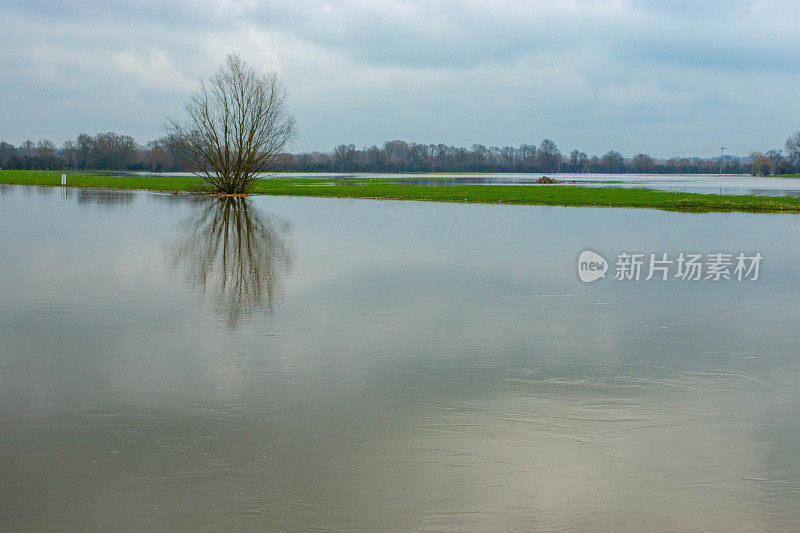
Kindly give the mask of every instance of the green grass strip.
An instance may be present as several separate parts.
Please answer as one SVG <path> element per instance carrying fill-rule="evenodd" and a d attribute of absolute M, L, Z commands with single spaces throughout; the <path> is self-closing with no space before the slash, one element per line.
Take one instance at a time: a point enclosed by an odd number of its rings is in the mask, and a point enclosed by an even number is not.
<path fill-rule="evenodd" d="M 325 183 L 347 183 L 338 179 L 275 178 L 260 180 L 255 187 L 252 194 L 291 196 L 359 198 L 450 202 L 601 207 L 649 208 L 674 211 L 702 212 L 723 211 L 800 213 L 800 198 L 744 195 L 719 195 L 661 191 L 645 189 L 579 187 L 558 185 L 535 186 L 505 185 L 465 185 L 432 187 L 408 185 L 389 185 L 376 181 L 366 185 L 321 185 Z M 198 191 L 202 183 L 197 177 L 170 177 L 110 176 L 76 172 L 68 174 L 68 187 L 79 187 L 152 190 L 176 192 Z M 61 171 L 20 171 L 2 170 L 0 174 L 0 183 L 21 185 L 60 186 Z"/>

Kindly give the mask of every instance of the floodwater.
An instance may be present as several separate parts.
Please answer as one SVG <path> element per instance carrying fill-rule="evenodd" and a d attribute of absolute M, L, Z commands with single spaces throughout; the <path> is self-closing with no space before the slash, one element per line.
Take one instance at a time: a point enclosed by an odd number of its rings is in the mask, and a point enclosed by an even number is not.
<path fill-rule="evenodd" d="M 348 181 L 344 183 L 326 182 L 333 185 L 370 185 L 366 178 L 378 178 L 389 179 L 389 185 L 412 185 L 432 187 L 466 185 L 510 185 L 549 186 L 537 184 L 536 180 L 544 176 L 548 176 L 566 185 L 582 187 L 611 188 L 640 188 L 706 194 L 774 196 L 800 197 L 800 179 L 794 178 L 766 177 L 757 177 L 746 175 L 715 176 L 707 175 L 599 174 L 486 174 L 464 175 L 435 175 L 429 179 L 415 175 L 398 175 L 356 174 L 337 177 Z"/>
<path fill-rule="evenodd" d="M 544 175 L 572 186 L 611 188 L 639 188 L 707 194 L 775 196 L 800 197 L 800 179 L 781 177 L 757 177 L 746 175 L 650 174 L 631 174 L 509 173 L 443 173 L 421 174 L 340 173 L 280 173 L 263 176 L 270 179 L 291 178 L 319 179 L 318 185 L 367 185 L 369 179 L 383 179 L 394 185 L 440 186 L 469 185 L 513 185 L 546 186 L 534 183 Z M 128 175 L 192 175 L 186 172 L 164 173 L 138 172 L 127 172 Z M 325 180 L 347 180 L 342 184 Z"/>
<path fill-rule="evenodd" d="M 800 521 L 800 356 L 797 343 L 800 326 L 800 216 L 727 213 L 687 214 L 650 210 L 507 206 L 277 197 L 214 201 L 147 193 L 2 186 L 0 196 L 0 530 L 200 530 L 305 531 L 512 530 L 719 531 L 796 530 Z M 675 253 L 762 253 L 759 279 L 614 281 L 614 257 L 621 252 Z M 577 278 L 577 256 L 589 248 L 612 262 L 606 278 L 586 285 Z"/>

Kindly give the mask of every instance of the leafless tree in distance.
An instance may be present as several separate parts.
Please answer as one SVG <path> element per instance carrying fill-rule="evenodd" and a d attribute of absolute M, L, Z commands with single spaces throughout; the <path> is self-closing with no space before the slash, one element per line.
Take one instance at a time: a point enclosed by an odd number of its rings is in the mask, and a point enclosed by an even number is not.
<path fill-rule="evenodd" d="M 788 152 L 789 157 L 792 163 L 800 162 L 800 131 L 797 131 L 787 139 L 785 146 Z"/>
<path fill-rule="evenodd" d="M 207 82 L 201 81 L 199 88 L 191 93 L 185 106 L 187 117 L 183 122 L 169 117 L 167 131 L 181 140 L 189 157 L 193 173 L 203 178 L 212 192 L 223 194 L 247 194 L 251 189 L 259 173 L 274 170 L 278 157 L 295 137 L 295 120 L 286 107 L 286 88 L 274 71 L 262 72 L 250 66 L 236 53 L 232 53 Z"/>

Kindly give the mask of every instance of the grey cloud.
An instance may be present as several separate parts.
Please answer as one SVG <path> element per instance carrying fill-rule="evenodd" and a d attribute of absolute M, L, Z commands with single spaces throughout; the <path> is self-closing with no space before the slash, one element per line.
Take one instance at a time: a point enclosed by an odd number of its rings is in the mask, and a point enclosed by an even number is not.
<path fill-rule="evenodd" d="M 563 146 L 598 152 L 614 148 L 623 151 L 682 151 L 720 142 L 763 149 L 780 146 L 787 135 L 800 126 L 800 107 L 790 88 L 800 82 L 800 65 L 793 52 L 798 49 L 800 20 L 790 2 L 585 1 L 501 2 L 288 2 L 109 2 L 7 2 L 0 6 L 0 66 L 5 80 L 0 86 L 0 137 L 18 144 L 27 137 L 63 140 L 78 133 L 111 130 L 128 133 L 144 141 L 160 136 L 165 114 L 179 114 L 188 87 L 198 78 L 207 76 L 229 50 L 236 49 L 257 66 L 278 69 L 290 88 L 290 102 L 300 122 L 299 150 L 328 149 L 342 141 L 365 145 L 399 137 L 424 142 L 518 144 L 552 137 Z"/>

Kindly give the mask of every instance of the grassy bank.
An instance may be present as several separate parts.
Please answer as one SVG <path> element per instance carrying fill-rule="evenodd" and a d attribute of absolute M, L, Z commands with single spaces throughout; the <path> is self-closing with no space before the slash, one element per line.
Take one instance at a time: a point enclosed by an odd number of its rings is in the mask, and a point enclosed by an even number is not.
<path fill-rule="evenodd" d="M 369 198 L 454 202 L 576 206 L 655 208 L 665 210 L 701 212 L 713 211 L 778 212 L 800 212 L 800 198 L 701 194 L 677 192 L 666 192 L 643 189 L 595 188 L 554 185 L 539 186 L 468 185 L 433 187 L 385 184 L 381 179 L 370 179 L 368 185 L 322 185 L 326 183 L 348 183 L 342 180 L 293 179 L 268 179 L 259 181 L 253 194 L 328 197 Z M 109 176 L 69 173 L 68 186 L 75 187 L 155 190 L 176 192 L 197 190 L 202 183 L 197 177 L 169 177 Z M 0 183 L 26 185 L 59 186 L 61 172 L 19 171 L 0 171 Z"/>
<path fill-rule="evenodd" d="M 149 177 L 127 176 L 108 176 L 89 173 L 79 173 L 68 173 L 68 186 L 75 187 L 157 190 L 168 191 L 186 191 L 200 187 L 200 180 L 195 177 Z M 9 184 L 51 186 L 60 186 L 62 171 L 36 171 L 0 170 L 0 183 Z"/>

